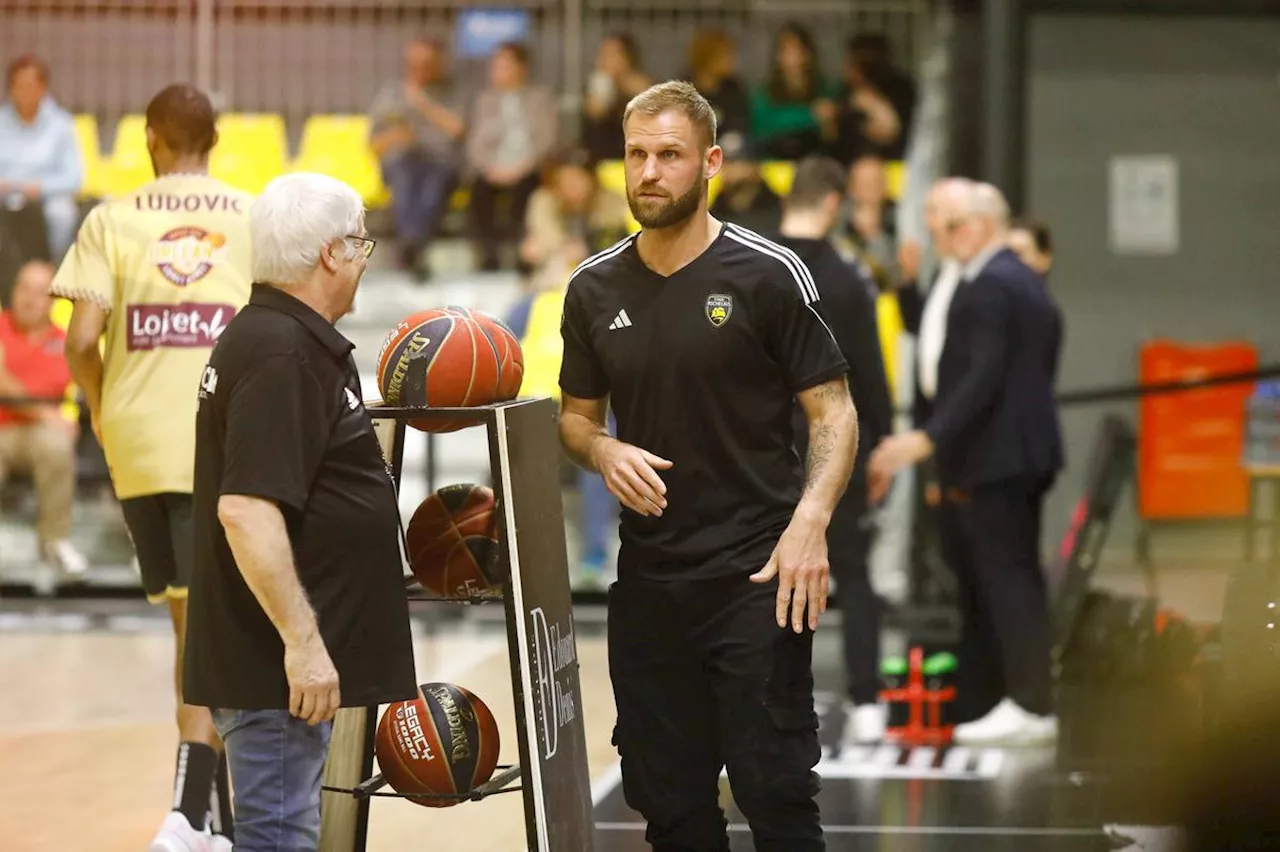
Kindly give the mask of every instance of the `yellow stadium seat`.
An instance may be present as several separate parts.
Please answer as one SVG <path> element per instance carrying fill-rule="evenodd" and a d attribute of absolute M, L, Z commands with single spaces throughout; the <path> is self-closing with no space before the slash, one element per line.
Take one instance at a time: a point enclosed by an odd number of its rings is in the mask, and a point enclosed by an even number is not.
<path fill-rule="evenodd" d="M 101 193 L 105 197 L 122 196 L 134 191 L 153 180 L 155 176 L 146 145 L 146 125 L 145 116 L 137 114 L 123 116 L 117 123 L 111 156 L 102 175 Z"/>
<path fill-rule="evenodd" d="M 761 176 L 764 183 L 780 198 L 784 198 L 789 194 L 795 175 L 795 164 L 789 161 L 766 161 L 761 163 Z"/>
<path fill-rule="evenodd" d="M 887 190 L 889 198 L 896 201 L 900 198 L 905 190 L 907 175 L 904 161 L 886 161 L 885 166 L 885 171 Z"/>
<path fill-rule="evenodd" d="M 74 117 L 74 130 L 82 165 L 83 179 L 79 197 L 83 199 L 99 198 L 103 195 L 107 181 L 106 172 L 108 166 L 101 153 L 97 121 L 93 115 L 79 114 Z"/>
<path fill-rule="evenodd" d="M 623 160 L 602 160 L 597 165 L 597 180 L 602 188 L 614 192 L 622 197 L 626 198 L 625 177 L 625 170 Z"/>
<path fill-rule="evenodd" d="M 286 130 L 283 118 L 276 114 L 226 114 L 218 120 L 218 141 L 211 153 L 209 167 L 210 175 L 249 193 L 259 194 L 270 181 L 286 172 L 288 159 Z"/>
<path fill-rule="evenodd" d="M 390 195 L 382 180 L 380 166 L 369 144 L 370 125 L 368 117 L 361 115 L 316 115 L 309 118 L 304 125 L 298 156 L 292 164 L 292 170 L 325 174 L 343 181 L 354 188 L 370 208 L 383 207 L 389 202 Z"/>

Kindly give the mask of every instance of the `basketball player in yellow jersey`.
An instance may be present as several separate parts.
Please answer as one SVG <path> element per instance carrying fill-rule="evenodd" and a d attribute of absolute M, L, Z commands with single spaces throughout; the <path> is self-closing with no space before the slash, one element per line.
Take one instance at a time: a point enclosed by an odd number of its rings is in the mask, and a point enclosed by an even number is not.
<path fill-rule="evenodd" d="M 150 847 L 150 852 L 222 852 L 231 848 L 232 822 L 222 747 L 206 708 L 183 704 L 181 693 L 187 586 L 192 559 L 191 504 L 198 383 L 214 343 L 234 315 L 246 304 L 250 293 L 249 211 L 252 198 L 207 175 L 208 155 L 216 141 L 215 114 L 208 97 L 189 86 L 169 86 L 154 97 L 146 109 L 147 144 L 158 179 L 133 193 L 99 205 L 89 214 L 54 281 L 52 292 L 75 301 L 67 337 L 66 358 L 91 410 L 94 431 L 102 445 L 138 559 L 144 590 L 152 603 L 168 603 L 177 641 L 175 674 L 180 735 L 173 806 Z"/>

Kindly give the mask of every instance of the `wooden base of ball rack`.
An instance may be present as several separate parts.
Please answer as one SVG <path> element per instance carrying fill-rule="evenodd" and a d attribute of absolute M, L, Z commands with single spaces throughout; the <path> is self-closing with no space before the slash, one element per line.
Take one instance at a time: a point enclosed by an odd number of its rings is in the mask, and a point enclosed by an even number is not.
<path fill-rule="evenodd" d="M 398 487 L 402 466 L 406 422 L 467 418 L 488 431 L 493 488 L 499 515 L 500 563 L 504 579 L 500 594 L 456 602 L 463 604 L 501 602 L 505 610 L 520 765 L 499 768 L 490 781 L 463 797 L 437 797 L 463 799 L 456 807 L 483 806 L 482 799 L 500 792 L 522 793 L 529 852 L 593 852 L 592 805 L 566 549 L 560 483 L 560 449 L 555 421 L 557 408 L 552 400 L 542 397 L 476 408 L 416 409 L 369 406 L 384 454 Z M 373 770 L 377 707 L 343 709 L 337 714 L 323 781 L 320 852 L 365 852 L 371 797 L 401 795 L 381 790 L 386 784 Z M 440 600 L 412 594 L 410 600 Z M 406 581 L 413 580 L 406 563 Z"/>

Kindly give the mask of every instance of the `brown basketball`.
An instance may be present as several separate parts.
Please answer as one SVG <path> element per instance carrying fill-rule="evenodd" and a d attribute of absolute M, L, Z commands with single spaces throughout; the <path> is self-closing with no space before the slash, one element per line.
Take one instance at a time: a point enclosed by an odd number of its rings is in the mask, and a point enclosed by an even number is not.
<path fill-rule="evenodd" d="M 470 484 L 456 484 L 440 488 L 424 500 L 415 511 L 406 529 L 406 546 L 413 573 L 424 588 L 433 594 L 444 597 L 466 598 L 492 590 L 501 583 L 497 519 L 493 491 L 485 486 Z"/>
<path fill-rule="evenodd" d="M 494 345 L 498 355 L 500 374 L 497 401 L 503 402 L 513 400 L 518 396 L 522 383 L 524 367 L 522 348 L 513 331 L 497 317 L 477 309 L 450 307 L 450 311 L 461 313 L 479 324 Z"/>
<path fill-rule="evenodd" d="M 375 742 L 375 752 L 382 775 L 396 792 L 407 795 L 422 794 L 448 795 L 468 793 L 490 779 L 496 767 L 500 746 L 497 724 L 490 709 L 476 696 L 464 688 L 448 683 L 420 684 L 417 698 L 390 704 L 379 721 Z M 463 800 L 409 798 L 413 802 L 428 807 L 449 807 Z"/>
<path fill-rule="evenodd" d="M 408 407 L 467 407 L 487 405 L 498 401 L 501 369 L 499 351 L 480 322 L 455 310 L 433 309 L 412 314 L 400 322 L 384 339 L 377 357 L 377 379 L 384 403 L 391 406 Z M 445 420 L 425 419 L 410 421 L 409 425 L 419 430 L 436 433 L 454 431 L 479 422 L 471 418 L 452 418 Z"/>

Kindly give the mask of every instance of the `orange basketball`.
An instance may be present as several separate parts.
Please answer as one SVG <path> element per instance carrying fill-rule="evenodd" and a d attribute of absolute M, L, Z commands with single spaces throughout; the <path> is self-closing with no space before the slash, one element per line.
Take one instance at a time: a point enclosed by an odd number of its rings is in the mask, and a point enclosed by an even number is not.
<path fill-rule="evenodd" d="M 514 332 L 498 318 L 483 311 L 473 309 L 452 307 L 448 310 L 460 313 L 477 322 L 485 331 L 497 350 L 500 368 L 499 388 L 497 401 L 509 401 L 517 398 L 522 383 L 524 367 L 522 348 Z"/>
<path fill-rule="evenodd" d="M 375 738 L 375 752 L 382 775 L 396 792 L 407 795 L 424 794 L 447 795 L 468 793 L 491 778 L 496 767 L 500 746 L 497 724 L 490 709 L 477 697 L 464 688 L 448 683 L 420 684 L 417 698 L 390 704 L 380 719 Z M 449 807 L 463 800 L 409 798 L 414 802 L 425 807 Z"/>
<path fill-rule="evenodd" d="M 446 309 L 432 309 L 413 314 L 403 320 L 386 336 L 378 353 L 377 377 L 384 404 L 402 407 L 466 407 L 486 405 L 498 401 L 501 369 L 499 351 L 481 324 L 466 315 Z M 475 424 L 476 420 L 455 418 L 447 420 L 416 420 L 409 423 L 412 427 L 429 432 L 449 432 Z"/>
<path fill-rule="evenodd" d="M 415 511 L 406 528 L 406 548 L 413 573 L 425 589 L 438 597 L 466 598 L 489 591 L 500 585 L 500 557 L 494 493 L 490 488 L 474 484 L 457 484 L 440 488 L 424 500 Z"/>

